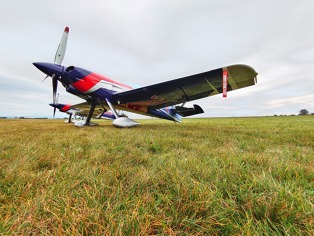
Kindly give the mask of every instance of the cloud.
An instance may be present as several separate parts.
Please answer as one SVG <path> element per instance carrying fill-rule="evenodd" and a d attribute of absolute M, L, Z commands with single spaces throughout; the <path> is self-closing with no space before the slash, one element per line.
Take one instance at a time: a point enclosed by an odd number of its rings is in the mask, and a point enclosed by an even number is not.
<path fill-rule="evenodd" d="M 285 106 L 290 105 L 294 105 L 292 106 L 298 105 L 298 107 L 302 106 L 305 108 L 310 109 L 314 109 L 314 102 L 313 104 L 314 98 L 314 94 L 306 94 L 308 95 L 299 96 L 288 98 L 279 99 L 275 99 L 266 103 L 267 107 L 265 108 L 276 108 Z"/>
<path fill-rule="evenodd" d="M 298 3 L 280 0 L 274 2 L 269 0 L 256 2 L 225 0 L 217 2 L 201 0 L 190 1 L 184 0 L 167 1 L 163 0 L 96 1 L 92 3 L 72 0 L 66 1 L 57 0 L 52 2 L 30 0 L 25 3 L 14 1 L 3 1 L 0 10 L 1 57 L 0 58 L 0 105 L 6 109 L 0 114 L 13 114 L 24 110 L 30 114 L 46 114 L 51 116 L 51 110 L 48 104 L 52 100 L 50 79 L 41 84 L 44 75 L 32 66 L 32 62 L 37 61 L 52 62 L 64 27 L 70 25 L 70 33 L 67 51 L 64 61 L 64 65 L 76 65 L 100 73 L 121 82 L 145 85 L 153 84 L 202 72 L 228 65 L 243 63 L 253 66 L 259 74 L 258 85 L 228 93 L 228 99 L 222 99 L 220 95 L 193 102 L 203 106 L 208 116 L 230 116 L 274 114 L 279 108 L 281 113 L 291 113 L 302 105 L 312 107 L 314 82 L 313 78 L 314 56 L 314 33 L 312 29 L 314 1 L 302 0 Z M 67 93 L 59 85 L 60 101 L 67 103 L 76 103 L 82 101 Z"/>
<path fill-rule="evenodd" d="M 28 78 L 6 75 L 0 75 L 0 86 L 1 90 L 0 97 L 1 104 L 5 104 L 0 111 L 0 116 L 26 116 L 30 117 L 39 116 L 51 116 L 52 114 L 50 106 L 48 105 L 52 100 L 52 93 L 51 84 L 47 85 L 46 83 L 49 82 L 50 78 L 47 78 L 48 81 L 41 83 L 41 81 L 34 81 Z M 60 97 L 59 102 L 66 101 L 65 103 L 70 103 L 74 104 L 80 102 L 81 99 L 76 98 L 66 93 L 63 87 L 59 85 L 59 89 Z M 62 113 L 55 117 L 65 117 Z"/>

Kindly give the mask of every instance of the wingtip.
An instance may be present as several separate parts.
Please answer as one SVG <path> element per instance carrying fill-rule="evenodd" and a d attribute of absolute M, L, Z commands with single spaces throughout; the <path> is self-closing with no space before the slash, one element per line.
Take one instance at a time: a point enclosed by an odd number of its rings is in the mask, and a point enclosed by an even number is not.
<path fill-rule="evenodd" d="M 69 27 L 65 27 L 65 28 L 64 32 L 69 33 Z"/>

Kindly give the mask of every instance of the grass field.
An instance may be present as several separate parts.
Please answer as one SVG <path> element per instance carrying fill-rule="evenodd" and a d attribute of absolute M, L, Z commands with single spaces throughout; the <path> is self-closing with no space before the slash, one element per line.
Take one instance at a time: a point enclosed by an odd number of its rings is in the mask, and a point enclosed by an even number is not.
<path fill-rule="evenodd" d="M 180 124 L 154 119 L 140 121 L 142 125 L 131 129 L 119 129 L 112 126 L 110 121 L 100 121 L 101 126 L 97 127 L 76 128 L 59 120 L 0 120 L 0 234 L 32 234 L 57 235 L 61 234 L 108 235 L 234 235 L 314 235 L 314 116 L 292 117 L 186 119 Z"/>

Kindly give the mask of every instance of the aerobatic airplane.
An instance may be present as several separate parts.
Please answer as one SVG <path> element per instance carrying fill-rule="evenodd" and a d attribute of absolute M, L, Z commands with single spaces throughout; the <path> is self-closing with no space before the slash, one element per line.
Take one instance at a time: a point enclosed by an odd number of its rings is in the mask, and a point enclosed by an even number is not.
<path fill-rule="evenodd" d="M 69 30 L 67 26 L 64 31 L 58 48 L 55 56 L 54 63 L 38 62 L 33 63 L 36 67 L 52 79 L 53 93 L 53 103 L 50 105 L 60 110 L 61 105 L 56 102 L 56 96 L 58 81 L 65 87 L 68 92 L 86 100 L 86 102 L 67 107 L 67 109 L 86 111 L 86 119 L 74 123 L 78 127 L 98 125 L 95 123 L 91 122 L 91 118 L 100 115 L 95 113 L 103 114 L 110 109 L 114 117 L 113 125 L 117 127 L 130 127 L 140 124 L 127 117 L 119 114 L 116 110 L 121 110 L 154 117 L 180 122 L 182 117 L 203 113 L 203 109 L 197 105 L 191 108 L 184 107 L 185 103 L 187 102 L 222 93 L 224 98 L 227 96 L 227 92 L 254 85 L 256 81 L 257 72 L 251 67 L 246 65 L 233 65 L 165 82 L 134 89 L 128 85 L 118 82 L 99 74 L 74 66 L 65 66 L 61 65 L 65 54 Z"/>

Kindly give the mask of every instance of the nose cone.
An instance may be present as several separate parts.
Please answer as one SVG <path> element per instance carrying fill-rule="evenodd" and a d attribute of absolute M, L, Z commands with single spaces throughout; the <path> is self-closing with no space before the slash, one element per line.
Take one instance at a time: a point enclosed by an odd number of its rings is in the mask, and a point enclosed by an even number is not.
<path fill-rule="evenodd" d="M 48 104 L 51 106 L 60 110 L 60 111 L 64 112 L 68 111 L 71 107 L 72 106 L 68 104 L 64 104 L 56 103 L 57 104 L 50 103 L 52 104 Z"/>
<path fill-rule="evenodd" d="M 59 103 L 55 104 L 52 103 L 50 104 L 49 105 L 55 108 L 61 109 L 64 105 L 62 104 L 57 104 Z"/>
<path fill-rule="evenodd" d="M 38 62 L 34 62 L 33 65 L 37 68 L 44 73 L 49 76 L 52 76 L 54 74 L 58 76 L 61 76 L 63 71 L 63 66 L 54 64 L 52 63 Z"/>

